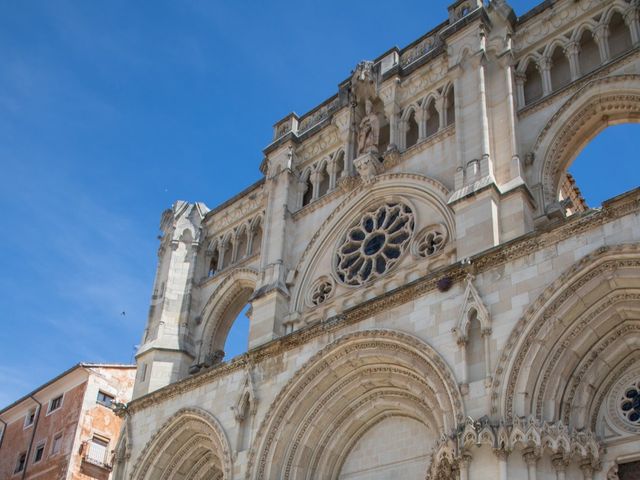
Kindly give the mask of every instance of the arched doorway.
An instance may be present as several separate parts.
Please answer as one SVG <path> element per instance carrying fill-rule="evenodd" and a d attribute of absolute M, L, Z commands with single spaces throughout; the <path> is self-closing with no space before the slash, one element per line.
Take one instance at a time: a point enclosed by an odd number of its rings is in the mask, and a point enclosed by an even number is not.
<path fill-rule="evenodd" d="M 198 408 L 185 408 L 175 413 L 157 432 L 136 462 L 131 476 L 132 480 L 185 480 L 204 479 L 221 480 L 231 478 L 232 459 L 228 440 L 218 420 L 210 414 Z"/>
<path fill-rule="evenodd" d="M 300 369 L 276 398 L 258 430 L 249 462 L 255 471 L 248 477 L 281 480 L 299 478 L 345 479 L 386 478 L 424 478 L 431 461 L 430 452 L 442 435 L 451 432 L 463 418 L 462 398 L 452 373 L 436 351 L 417 338 L 391 330 L 370 330 L 343 336 L 321 350 Z"/>

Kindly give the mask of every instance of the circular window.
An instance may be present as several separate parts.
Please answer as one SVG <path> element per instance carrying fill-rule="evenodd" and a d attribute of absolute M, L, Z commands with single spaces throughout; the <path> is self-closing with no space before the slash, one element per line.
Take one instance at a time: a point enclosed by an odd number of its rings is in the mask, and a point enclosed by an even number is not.
<path fill-rule="evenodd" d="M 309 293 L 308 300 L 309 304 L 313 307 L 318 306 L 324 303 L 332 294 L 334 289 L 334 285 L 332 281 L 328 278 L 322 277 L 315 282 L 311 288 Z"/>
<path fill-rule="evenodd" d="M 399 203 L 390 203 L 369 211 L 364 214 L 359 221 L 350 228 L 338 248 L 336 256 L 336 272 L 339 280 L 348 285 L 358 286 L 374 280 L 390 270 L 399 260 L 412 236 L 415 222 L 412 210 L 406 205 Z"/>
<path fill-rule="evenodd" d="M 629 422 L 637 426 L 640 426 L 640 379 L 624 390 L 620 403 L 620 407 L 623 417 Z"/>
<path fill-rule="evenodd" d="M 426 258 L 434 256 L 443 250 L 448 238 L 447 229 L 442 225 L 432 225 L 421 231 L 417 236 L 414 247 L 414 252 L 416 256 Z"/>

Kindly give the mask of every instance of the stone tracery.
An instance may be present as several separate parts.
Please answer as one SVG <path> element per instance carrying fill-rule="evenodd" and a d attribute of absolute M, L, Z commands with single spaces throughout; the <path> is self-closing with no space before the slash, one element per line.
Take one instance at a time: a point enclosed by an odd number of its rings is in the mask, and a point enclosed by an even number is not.
<path fill-rule="evenodd" d="M 407 205 L 393 203 L 383 205 L 374 210 L 364 213 L 359 221 L 349 229 L 336 253 L 336 273 L 341 282 L 351 286 L 359 286 L 374 280 L 388 272 L 399 260 L 412 236 L 415 223 L 413 212 Z"/>

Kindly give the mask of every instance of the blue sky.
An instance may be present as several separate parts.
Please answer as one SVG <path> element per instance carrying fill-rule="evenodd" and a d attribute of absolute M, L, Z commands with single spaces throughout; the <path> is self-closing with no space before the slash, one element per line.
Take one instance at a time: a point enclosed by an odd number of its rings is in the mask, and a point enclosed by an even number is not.
<path fill-rule="evenodd" d="M 272 1 L 268 2 L 183 0 L 126 1 L 0 0 L 0 195 L 5 229 L 0 241 L 0 408 L 77 362 L 129 362 L 144 328 L 156 262 L 158 226 L 161 212 L 177 199 L 206 202 L 211 208 L 258 179 L 261 150 L 270 142 L 272 124 L 292 110 L 303 113 L 333 94 L 359 60 L 373 58 L 394 45 L 404 46 L 446 18 L 446 1 L 411 0 L 395 4 L 379 1 Z M 594 159 L 602 155 L 630 165 L 629 157 L 615 156 L 614 147 L 631 152 L 631 139 L 640 132 L 624 127 L 588 146 Z M 591 178 L 585 161 L 584 183 L 601 189 L 592 204 L 612 194 L 602 179 Z M 519 15 L 538 3 L 531 0 L 512 1 Z M 616 185 L 613 194 L 625 190 Z"/>

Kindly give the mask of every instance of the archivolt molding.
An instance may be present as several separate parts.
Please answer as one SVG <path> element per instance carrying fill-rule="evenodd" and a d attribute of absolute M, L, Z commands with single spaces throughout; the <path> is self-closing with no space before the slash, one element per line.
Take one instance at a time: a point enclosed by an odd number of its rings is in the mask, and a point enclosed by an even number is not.
<path fill-rule="evenodd" d="M 449 367 L 435 350 L 416 337 L 391 330 L 368 330 L 342 336 L 312 356 L 294 375 L 274 399 L 259 428 L 248 462 L 247 478 L 286 478 L 308 429 L 312 426 L 316 432 L 314 443 L 315 452 L 311 458 L 311 465 L 326 468 L 336 468 L 322 464 L 326 446 L 338 436 L 349 442 L 347 436 L 330 434 L 337 430 L 344 432 L 343 423 L 355 421 L 362 396 L 361 387 L 376 378 L 394 378 L 393 386 L 370 385 L 368 406 L 374 401 L 383 402 L 387 407 L 406 412 L 413 410 L 422 422 L 436 422 L 431 427 L 440 430 L 437 434 L 451 431 L 463 418 L 463 403 L 456 381 Z M 345 392 L 352 388 L 359 393 L 354 402 L 346 406 L 342 415 L 332 419 L 323 429 L 317 415 L 335 415 L 328 406 L 333 398 L 344 398 Z M 313 387 L 318 382 L 331 380 L 337 374 L 333 370 L 349 366 L 351 373 L 340 376 L 340 381 L 324 392 Z M 271 462 L 275 449 L 287 447 L 281 462 Z M 294 410 L 301 403 L 301 399 L 312 403 L 303 408 L 304 412 Z M 267 471 L 278 467 L 274 463 L 282 464 L 282 473 Z M 385 358 L 395 360 L 392 366 Z M 413 406 L 400 408 L 403 403 Z M 286 435 L 283 429 L 290 429 Z"/>
<path fill-rule="evenodd" d="M 468 272 L 459 264 L 455 264 L 427 274 L 417 281 L 351 309 L 324 322 L 297 331 L 285 338 L 275 340 L 248 352 L 245 356 L 228 363 L 223 363 L 203 373 L 191 376 L 128 403 L 128 411 L 133 415 L 173 397 L 179 396 L 243 369 L 248 359 L 255 365 L 293 350 L 321 336 L 339 332 L 346 326 L 354 324 L 434 291 L 438 288 L 438 280 L 447 275 L 454 282 L 463 281 Z M 472 259 L 476 275 L 554 246 L 566 240 L 596 229 L 628 215 L 636 214 L 640 208 L 640 196 L 636 191 L 609 202 L 605 203 L 601 209 L 590 211 L 581 215 L 574 215 L 550 231 L 539 232 L 480 255 Z M 512 352 L 527 320 L 522 319 L 510 337 L 495 371 L 504 376 L 508 358 Z M 500 386 L 504 379 L 495 378 L 499 383 L 492 385 L 492 415 L 498 412 Z M 540 295 L 538 304 L 532 304 L 523 318 L 531 318 L 536 310 L 540 308 L 544 299 Z M 547 300 L 563 286 L 561 281 L 552 285 L 545 293 Z M 593 259 L 612 251 L 612 247 L 602 247 L 587 257 Z M 634 251 L 635 246 L 618 246 L 614 251 Z"/>
<path fill-rule="evenodd" d="M 146 480 L 151 469 L 180 434 L 194 426 L 198 426 L 206 432 L 199 434 L 194 432 L 193 439 L 188 442 L 190 452 L 195 445 L 202 445 L 212 454 L 211 459 L 218 459 L 225 479 L 232 479 L 232 468 L 231 449 L 225 432 L 222 426 L 214 416 L 205 410 L 195 407 L 180 409 L 171 417 L 165 423 L 152 438 L 148 441 L 136 462 L 131 476 L 132 480 Z M 168 478 L 179 462 L 185 460 L 180 452 L 186 453 L 186 444 L 179 451 L 172 455 L 171 462 L 164 471 L 162 478 Z"/>
<path fill-rule="evenodd" d="M 640 269 L 640 244 L 629 244 L 612 247 L 602 247 L 581 259 L 549 286 L 527 310 L 522 318 L 518 321 L 504 347 L 497 364 L 491 391 L 491 413 L 507 419 L 514 418 L 513 401 L 516 383 L 526 357 L 537 342 L 538 335 L 548 330 L 560 321 L 559 316 L 570 301 L 577 299 L 576 294 L 586 285 L 600 277 L 605 278 L 617 270 L 626 269 Z"/>
<path fill-rule="evenodd" d="M 619 304 L 623 303 L 640 301 L 640 292 L 609 294 L 599 301 L 580 317 L 579 321 L 558 340 L 549 353 L 549 360 L 542 374 L 534 396 L 536 398 L 535 413 L 538 418 L 543 418 L 543 405 L 549 383 L 560 381 L 552 373 L 559 363 L 562 357 L 581 334 L 594 328 L 596 318 L 606 315 L 614 315 Z M 562 420 L 569 425 L 571 409 L 577 388 L 588 369 L 606 348 L 627 333 L 640 332 L 640 323 L 628 325 L 618 325 L 589 350 L 589 355 L 583 358 L 580 368 L 576 369 L 566 398 L 563 402 Z"/>
<path fill-rule="evenodd" d="M 413 205 L 420 201 L 427 202 L 430 207 L 434 209 L 441 218 L 429 220 L 445 222 L 450 238 L 455 238 L 455 221 L 452 213 L 446 204 L 449 193 L 448 189 L 438 181 L 416 174 L 404 174 L 399 173 L 379 175 L 375 178 L 373 183 L 361 184 L 347 195 L 342 202 L 327 218 L 312 238 L 301 256 L 296 268 L 300 280 L 295 288 L 292 298 L 292 308 L 294 312 L 304 308 L 304 293 L 310 284 L 316 278 L 311 278 L 316 266 L 322 256 L 328 251 L 333 252 L 335 246 L 347 225 L 352 221 L 352 216 L 346 213 L 363 211 L 368 207 L 392 197 L 398 201 L 412 201 Z"/>
<path fill-rule="evenodd" d="M 561 174 L 589 140 L 603 128 L 610 124 L 631 120 L 640 120 L 640 75 L 629 74 L 609 76 L 589 82 L 566 101 L 547 123 L 538 136 L 532 150 L 534 157 L 541 159 L 537 171 L 537 180 L 543 183 L 545 204 L 549 204 L 555 200 Z"/>

